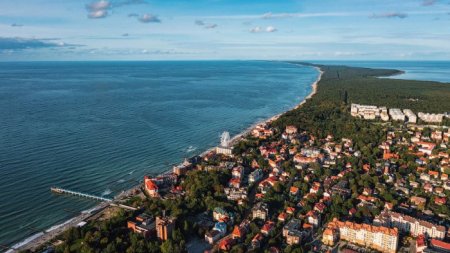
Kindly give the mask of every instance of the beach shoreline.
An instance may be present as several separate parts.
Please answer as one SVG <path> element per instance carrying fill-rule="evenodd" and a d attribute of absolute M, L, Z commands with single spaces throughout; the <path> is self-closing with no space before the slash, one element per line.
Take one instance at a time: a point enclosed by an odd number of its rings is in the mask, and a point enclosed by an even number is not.
<path fill-rule="evenodd" d="M 76 216 L 59 224 L 57 224 L 48 229 L 38 233 L 34 234 L 15 244 L 8 250 L 5 252 L 10 253 L 26 250 L 34 251 L 55 239 L 58 236 L 71 227 L 75 227 L 82 222 L 102 213 L 110 206 L 109 203 L 102 202 Z M 323 74 L 323 70 L 316 66 L 313 67 L 319 72 L 318 78 L 311 85 L 312 89 L 310 93 L 299 103 L 292 108 L 269 118 L 255 123 L 240 133 L 231 138 L 231 144 L 233 145 L 237 143 L 259 125 L 267 125 L 274 121 L 287 112 L 298 108 L 305 104 L 307 100 L 313 97 L 317 92 L 318 86 Z M 120 201 L 129 196 L 142 186 L 140 184 L 123 191 L 114 197 L 114 200 Z M 199 156 L 203 156 L 209 153 L 215 149 L 215 146 L 202 152 Z M 172 168 L 157 174 L 162 175 L 172 172 Z"/>

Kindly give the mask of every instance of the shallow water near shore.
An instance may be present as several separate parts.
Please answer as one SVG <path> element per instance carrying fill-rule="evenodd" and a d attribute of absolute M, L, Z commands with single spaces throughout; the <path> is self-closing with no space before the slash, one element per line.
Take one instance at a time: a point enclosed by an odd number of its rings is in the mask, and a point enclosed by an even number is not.
<path fill-rule="evenodd" d="M 53 185 L 106 197 L 111 197 L 133 185 L 145 174 L 154 174 L 170 169 L 172 164 L 181 162 L 183 158 L 198 154 L 218 143 L 220 133 L 227 130 L 234 136 L 255 123 L 291 108 L 303 100 L 311 91 L 311 85 L 319 75 L 314 68 L 278 62 L 240 61 L 208 61 L 204 62 L 54 62 L 0 63 L 0 193 L 0 218 L 0 243 L 10 245 L 31 235 L 37 230 L 44 230 L 69 219 L 77 212 L 91 208 L 96 202 L 75 197 L 51 195 L 49 188 Z"/>

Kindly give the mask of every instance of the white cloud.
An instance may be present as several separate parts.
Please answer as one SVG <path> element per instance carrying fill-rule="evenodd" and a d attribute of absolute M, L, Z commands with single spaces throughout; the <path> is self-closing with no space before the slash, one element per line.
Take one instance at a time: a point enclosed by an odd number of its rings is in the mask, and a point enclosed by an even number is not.
<path fill-rule="evenodd" d="M 257 26 L 258 27 L 251 28 L 249 31 L 252 33 L 258 33 L 262 31 L 261 27 Z"/>
<path fill-rule="evenodd" d="M 272 33 L 270 32 L 275 32 L 278 30 L 276 28 L 272 26 L 268 26 L 267 28 L 266 26 L 266 32 Z"/>
<path fill-rule="evenodd" d="M 159 23 L 162 21 L 156 16 L 151 14 L 145 13 L 147 14 L 143 14 L 140 18 L 137 19 L 141 22 L 144 23 Z"/>
<path fill-rule="evenodd" d="M 94 19 L 103 18 L 109 15 L 107 10 L 111 7 L 111 3 L 109 1 L 103 0 L 99 0 L 101 1 L 96 1 L 86 5 L 86 9 L 88 10 L 88 18 Z"/>
<path fill-rule="evenodd" d="M 265 28 L 263 28 L 259 26 L 258 26 L 256 27 L 255 27 L 249 30 L 252 33 L 260 33 L 265 32 L 269 33 L 276 32 L 277 30 L 276 28 L 272 26 L 268 26 Z"/>
<path fill-rule="evenodd" d="M 99 1 L 93 2 L 87 5 L 86 8 L 91 11 L 94 11 L 103 10 L 107 9 L 111 7 L 111 3 L 109 1 L 105 0 L 101 0 Z"/>
<path fill-rule="evenodd" d="M 108 13 L 106 10 L 99 10 L 95 11 L 92 11 L 88 13 L 88 17 L 92 19 L 104 18 L 105 17 L 109 14 Z"/>

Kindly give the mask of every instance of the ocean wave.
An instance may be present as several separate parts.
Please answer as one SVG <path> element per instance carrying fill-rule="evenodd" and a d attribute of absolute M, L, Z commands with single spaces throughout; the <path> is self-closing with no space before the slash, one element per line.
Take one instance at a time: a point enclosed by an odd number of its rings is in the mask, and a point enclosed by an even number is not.
<path fill-rule="evenodd" d="M 109 195 L 113 192 L 109 189 L 106 189 L 101 195 L 102 197 L 105 196 Z"/>
<path fill-rule="evenodd" d="M 22 241 L 15 244 L 11 247 L 13 249 L 6 252 L 15 252 L 14 248 L 15 249 L 17 249 L 22 246 L 27 244 L 32 241 L 41 236 L 45 233 L 42 232 L 41 232 L 34 234 L 27 238 Z"/>
<path fill-rule="evenodd" d="M 186 153 L 191 153 L 197 150 L 197 147 L 190 145 L 192 146 L 190 146 L 187 148 L 185 150 Z"/>
<path fill-rule="evenodd" d="M 70 219 L 64 222 L 53 226 L 46 230 L 44 231 L 47 233 L 59 228 L 66 225 L 74 220 L 76 218 L 71 218 L 73 219 Z"/>

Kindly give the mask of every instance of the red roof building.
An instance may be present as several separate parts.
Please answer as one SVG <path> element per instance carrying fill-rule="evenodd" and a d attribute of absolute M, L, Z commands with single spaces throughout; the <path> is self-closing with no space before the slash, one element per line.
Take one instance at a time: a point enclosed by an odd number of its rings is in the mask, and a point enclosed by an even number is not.
<path fill-rule="evenodd" d="M 158 190 L 159 190 L 158 186 L 154 183 L 152 179 L 151 179 L 147 176 L 145 176 L 144 179 L 144 183 L 145 191 L 152 197 L 158 197 L 159 195 Z"/>
<path fill-rule="evenodd" d="M 444 252 L 450 252 L 450 243 L 448 243 L 435 239 L 431 239 L 430 244 L 433 247 L 443 251 Z"/>

